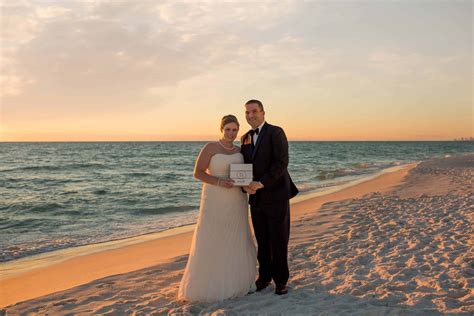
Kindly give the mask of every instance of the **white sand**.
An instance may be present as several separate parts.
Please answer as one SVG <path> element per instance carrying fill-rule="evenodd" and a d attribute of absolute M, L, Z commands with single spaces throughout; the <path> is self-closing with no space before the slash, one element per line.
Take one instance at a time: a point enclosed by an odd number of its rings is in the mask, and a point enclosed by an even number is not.
<path fill-rule="evenodd" d="M 297 314 L 330 315 L 337 314 L 376 315 L 434 315 L 442 313 L 474 314 L 474 215 L 472 182 L 474 167 L 474 155 L 425 161 L 410 171 L 404 182 L 396 182 L 380 179 L 325 197 L 299 203 L 294 209 L 300 215 L 293 220 L 290 247 L 290 292 L 284 296 L 275 296 L 272 286 L 261 292 L 213 304 L 200 304 L 175 301 L 178 285 L 187 259 L 186 255 L 175 258 L 170 262 L 131 272 L 110 276 L 68 289 L 26 301 L 7 307 L 8 316 L 22 313 L 59 314 L 131 314 L 135 315 L 186 314 L 240 315 L 275 314 L 293 315 Z"/>

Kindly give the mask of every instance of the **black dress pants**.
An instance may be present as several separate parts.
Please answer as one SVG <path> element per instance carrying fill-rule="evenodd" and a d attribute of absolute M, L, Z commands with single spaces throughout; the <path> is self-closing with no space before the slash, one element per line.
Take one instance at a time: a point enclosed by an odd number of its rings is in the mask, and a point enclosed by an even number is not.
<path fill-rule="evenodd" d="M 278 203 L 267 205 L 251 205 L 251 214 L 255 235 L 257 242 L 259 269 L 259 278 L 265 281 L 269 281 L 273 280 L 276 284 L 286 284 L 289 278 L 288 259 L 288 245 L 290 229 L 290 209 L 288 199 Z"/>

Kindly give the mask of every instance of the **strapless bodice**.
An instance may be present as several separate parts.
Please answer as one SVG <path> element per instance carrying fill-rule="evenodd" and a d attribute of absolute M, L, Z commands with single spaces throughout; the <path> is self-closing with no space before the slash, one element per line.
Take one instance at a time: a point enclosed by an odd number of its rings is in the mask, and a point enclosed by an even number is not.
<path fill-rule="evenodd" d="M 219 153 L 212 156 L 210 162 L 208 169 L 210 174 L 217 177 L 225 178 L 229 177 L 230 173 L 230 164 L 237 164 L 244 163 L 244 159 L 242 153 L 226 154 L 221 154 Z"/>

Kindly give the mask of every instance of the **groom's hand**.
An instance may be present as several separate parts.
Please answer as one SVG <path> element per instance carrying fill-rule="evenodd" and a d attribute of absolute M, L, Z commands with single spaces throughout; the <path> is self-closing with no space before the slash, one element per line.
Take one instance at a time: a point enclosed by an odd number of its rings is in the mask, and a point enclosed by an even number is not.
<path fill-rule="evenodd" d="M 256 190 L 263 188 L 263 184 L 261 182 L 257 181 L 253 181 L 249 184 L 249 188 L 254 191 L 258 191 Z"/>
<path fill-rule="evenodd" d="M 246 192 L 251 195 L 256 193 L 256 191 L 251 189 L 249 186 L 244 186 L 243 188 L 245 192 Z"/>

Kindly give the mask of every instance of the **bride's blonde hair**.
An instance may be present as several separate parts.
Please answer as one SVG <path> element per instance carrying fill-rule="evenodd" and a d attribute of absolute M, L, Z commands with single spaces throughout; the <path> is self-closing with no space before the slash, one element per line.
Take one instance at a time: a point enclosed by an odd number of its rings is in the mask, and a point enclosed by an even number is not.
<path fill-rule="evenodd" d="M 236 123 L 239 128 L 240 126 L 240 125 L 236 116 L 229 114 L 230 115 L 225 115 L 221 120 L 221 122 L 220 129 L 222 133 L 224 126 L 230 123 Z"/>

